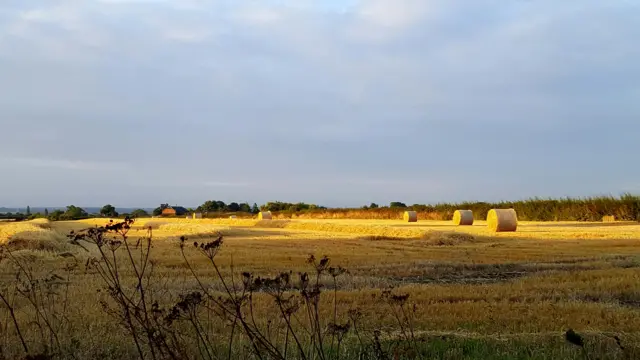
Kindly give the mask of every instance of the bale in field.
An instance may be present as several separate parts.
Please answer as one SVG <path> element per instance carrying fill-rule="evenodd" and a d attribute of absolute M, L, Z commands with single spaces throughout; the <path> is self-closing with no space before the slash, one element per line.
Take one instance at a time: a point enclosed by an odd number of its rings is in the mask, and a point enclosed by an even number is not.
<path fill-rule="evenodd" d="M 408 211 L 404 212 L 403 218 L 405 222 L 416 222 L 418 221 L 417 212 L 415 211 Z"/>
<path fill-rule="evenodd" d="M 272 215 L 270 211 L 263 211 L 258 214 L 258 219 L 261 220 L 272 220 Z"/>
<path fill-rule="evenodd" d="M 473 212 L 470 210 L 456 210 L 454 213 L 453 218 L 453 222 L 455 225 L 459 225 L 468 226 L 473 225 L 474 221 Z"/>
<path fill-rule="evenodd" d="M 228 218 L 233 219 L 237 219 L 237 216 L 236 215 L 232 215 Z"/>
<path fill-rule="evenodd" d="M 611 215 L 605 215 L 607 216 L 603 216 L 602 221 L 605 222 L 615 222 L 616 220 L 615 221 L 615 216 Z"/>
<path fill-rule="evenodd" d="M 489 229 L 496 232 L 511 232 L 516 231 L 518 222 L 517 217 L 516 211 L 513 209 L 491 209 L 488 214 L 487 219 L 487 224 Z"/>

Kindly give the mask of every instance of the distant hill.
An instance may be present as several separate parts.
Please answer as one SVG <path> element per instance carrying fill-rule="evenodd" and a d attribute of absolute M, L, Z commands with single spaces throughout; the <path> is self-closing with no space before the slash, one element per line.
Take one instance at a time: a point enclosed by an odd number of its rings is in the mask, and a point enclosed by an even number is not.
<path fill-rule="evenodd" d="M 44 213 L 45 207 L 50 212 L 58 209 L 62 210 L 66 210 L 66 206 L 60 207 L 51 207 L 31 206 L 30 209 L 32 214 L 39 213 Z M 0 207 L 0 213 L 26 213 L 26 207 L 20 208 L 16 208 Z M 119 213 L 130 213 L 134 210 L 138 209 L 142 209 L 150 213 L 155 209 L 153 208 L 147 208 L 143 207 L 139 208 L 132 208 L 116 207 L 116 211 Z M 102 207 L 81 207 L 90 214 L 97 214 Z"/>

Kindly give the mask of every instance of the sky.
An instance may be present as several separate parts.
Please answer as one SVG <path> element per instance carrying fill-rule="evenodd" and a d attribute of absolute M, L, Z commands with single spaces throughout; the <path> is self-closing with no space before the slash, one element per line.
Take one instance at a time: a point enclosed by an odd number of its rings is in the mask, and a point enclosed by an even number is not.
<path fill-rule="evenodd" d="M 395 201 L 421 203 L 516 200 L 531 197 L 576 197 L 640 192 L 640 25 L 640 3 L 630 0 L 359 0 L 265 0 L 259 1 L 227 0 L 2 0 L 0 8 L 0 206 L 99 206 L 109 203 L 119 206 L 157 206 L 160 202 L 194 207 L 210 199 L 241 202 L 300 201 L 327 206 L 358 206 Z"/>

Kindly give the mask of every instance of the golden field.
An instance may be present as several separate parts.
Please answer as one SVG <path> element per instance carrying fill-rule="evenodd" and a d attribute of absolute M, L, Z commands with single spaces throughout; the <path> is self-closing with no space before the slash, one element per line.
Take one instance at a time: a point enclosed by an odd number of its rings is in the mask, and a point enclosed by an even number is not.
<path fill-rule="evenodd" d="M 385 329 L 393 324 L 384 305 L 370 299 L 389 286 L 394 286 L 396 291 L 409 294 L 411 303 L 415 303 L 415 328 L 418 333 L 431 336 L 443 335 L 496 341 L 507 338 L 534 345 L 541 337 L 557 343 L 558 353 L 577 358 L 581 356 L 561 341 L 563 332 L 570 327 L 584 334 L 594 347 L 603 351 L 603 358 L 623 358 L 606 334 L 618 334 L 628 349 L 634 349 L 640 334 L 640 223 L 520 222 L 515 233 L 492 233 L 481 220 L 470 226 L 455 227 L 450 222 L 424 221 L 412 223 L 390 220 L 282 220 L 263 221 L 236 219 L 215 220 L 159 219 L 138 219 L 130 236 L 143 236 L 148 228 L 152 228 L 154 273 L 163 282 L 162 296 L 169 300 L 196 286 L 179 252 L 179 237 L 185 235 L 189 240 L 203 242 L 220 232 L 224 237 L 224 244 L 218 258 L 223 274 L 230 276 L 245 271 L 267 276 L 290 270 L 296 272 L 308 269 L 305 259 L 312 253 L 317 257 L 328 256 L 332 264 L 344 266 L 350 273 L 341 278 L 336 300 L 342 312 L 357 307 L 363 312 L 367 326 Z M 74 248 L 76 259 L 57 255 L 70 249 L 62 243 L 59 247 L 30 245 L 13 250 L 20 256 L 28 256 L 33 268 L 42 273 L 62 268 L 75 260 L 79 265 L 68 271 L 69 323 L 74 325 L 66 332 L 67 342 L 80 337 L 86 340 L 75 345 L 81 358 L 98 356 L 96 344 L 100 343 L 104 351 L 114 355 L 128 340 L 101 309 L 101 284 L 94 276 L 85 273 L 81 263 L 93 253 Z M 0 224 L 0 242 L 11 243 L 12 234 L 49 243 L 53 241 L 65 242 L 64 235 L 68 232 L 106 223 L 105 218 L 71 222 Z M 213 278 L 213 269 L 192 249 L 186 249 L 195 271 L 204 278 Z M 5 266 L 2 278 L 9 279 L 12 275 Z M 38 336 L 36 329 L 31 329 L 28 336 L 34 339 Z M 266 308 L 270 299 L 260 299 Z M 11 346 L 5 336 L 5 348 Z"/>

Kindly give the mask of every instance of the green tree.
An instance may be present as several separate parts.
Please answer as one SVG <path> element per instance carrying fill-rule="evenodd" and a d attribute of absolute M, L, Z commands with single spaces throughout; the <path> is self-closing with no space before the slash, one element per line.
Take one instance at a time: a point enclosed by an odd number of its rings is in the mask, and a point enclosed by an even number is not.
<path fill-rule="evenodd" d="M 256 214 L 260 212 L 260 209 L 256 203 L 254 203 L 252 209 L 251 208 L 251 213 Z"/>
<path fill-rule="evenodd" d="M 379 208 L 379 205 L 375 203 L 371 203 L 369 206 L 369 208 L 374 209 Z"/>
<path fill-rule="evenodd" d="M 44 212 L 44 216 L 47 217 L 49 216 L 49 212 L 47 208 L 45 208 Z"/>
<path fill-rule="evenodd" d="M 209 200 L 204 203 L 198 207 L 198 211 L 207 212 L 216 212 L 225 211 L 226 209 L 226 204 L 221 201 Z"/>
<path fill-rule="evenodd" d="M 100 211 L 100 215 L 104 217 L 118 217 L 118 213 L 113 205 L 110 204 L 104 205 Z"/>
<path fill-rule="evenodd" d="M 135 218 L 140 218 L 149 217 L 149 216 L 148 212 L 142 209 L 137 209 L 133 211 L 132 210 L 131 216 Z"/>
<path fill-rule="evenodd" d="M 26 215 L 29 216 L 31 215 L 31 211 L 30 206 L 27 206 L 26 211 Z"/>
<path fill-rule="evenodd" d="M 407 205 L 401 202 L 391 202 L 390 204 L 390 208 L 406 208 L 407 206 Z"/>
<path fill-rule="evenodd" d="M 251 206 L 247 203 L 243 203 L 239 205 L 241 206 L 240 207 L 239 211 L 249 213 L 251 212 Z"/>
<path fill-rule="evenodd" d="M 235 212 L 241 211 L 240 210 L 240 205 L 234 201 L 227 206 L 228 211 Z"/>
<path fill-rule="evenodd" d="M 57 221 L 62 219 L 64 214 L 64 212 L 63 211 L 58 209 L 59 210 L 55 210 L 48 215 L 48 219 L 52 221 Z"/>
<path fill-rule="evenodd" d="M 88 217 L 88 213 L 83 209 L 79 207 L 72 205 L 68 206 L 67 205 L 67 210 L 65 211 L 61 217 L 61 219 L 66 220 L 75 220 L 84 218 Z"/>

